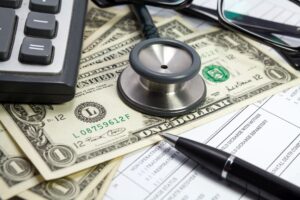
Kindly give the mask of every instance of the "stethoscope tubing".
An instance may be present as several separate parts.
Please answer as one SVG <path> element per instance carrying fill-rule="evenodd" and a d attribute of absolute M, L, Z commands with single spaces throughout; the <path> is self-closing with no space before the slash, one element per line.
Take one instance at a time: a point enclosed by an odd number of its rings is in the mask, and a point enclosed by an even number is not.
<path fill-rule="evenodd" d="M 155 38 L 159 38 L 160 37 L 156 26 L 155 25 L 151 16 L 151 15 L 145 5 L 137 4 L 132 4 L 130 5 L 131 11 L 135 14 L 135 18 L 136 17 L 140 27 L 145 39 Z"/>

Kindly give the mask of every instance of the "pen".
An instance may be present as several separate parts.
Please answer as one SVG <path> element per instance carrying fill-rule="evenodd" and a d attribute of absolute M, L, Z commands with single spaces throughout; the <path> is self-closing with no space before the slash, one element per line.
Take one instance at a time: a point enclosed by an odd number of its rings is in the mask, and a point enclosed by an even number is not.
<path fill-rule="evenodd" d="M 159 133 L 170 145 L 174 147 L 180 152 L 184 154 L 191 159 L 197 162 L 198 164 L 221 177 L 225 180 L 248 190 L 266 199 L 275 200 L 283 199 L 288 200 L 300 200 L 300 189 L 299 187 L 280 178 L 268 172 L 245 161 L 235 156 L 221 150 L 191 140 L 166 133 Z"/>

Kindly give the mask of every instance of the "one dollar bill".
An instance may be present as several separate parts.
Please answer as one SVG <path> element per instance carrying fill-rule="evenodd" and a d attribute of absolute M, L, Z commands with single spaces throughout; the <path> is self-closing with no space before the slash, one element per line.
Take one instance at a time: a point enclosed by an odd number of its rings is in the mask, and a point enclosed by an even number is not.
<path fill-rule="evenodd" d="M 0 199 L 7 199 L 12 197 L 19 193 L 28 189 L 38 184 L 43 181 L 42 177 L 39 174 L 35 168 L 31 163 L 26 157 L 21 150 L 6 131 L 3 128 L 1 124 L 0 125 L 0 184 Z"/>
<path fill-rule="evenodd" d="M 110 61 L 123 56 L 128 56 L 131 51 L 136 44 L 142 39 L 142 34 L 139 32 L 134 32 L 123 37 L 119 40 L 114 41 L 109 43 L 105 45 L 100 48 L 97 48 L 83 55 L 80 61 L 80 69 L 88 68 L 96 64 L 100 64 L 107 61 Z M 166 38 L 170 38 L 174 39 L 190 35 L 195 33 L 195 29 L 194 29 L 179 17 L 174 17 L 157 24 L 158 30 L 161 37 Z"/>
<path fill-rule="evenodd" d="M 92 51 L 95 49 L 100 49 L 105 45 L 112 42 L 119 40 L 128 35 L 139 31 L 139 26 L 136 18 L 131 11 L 130 13 L 128 9 L 118 9 L 113 11 L 118 11 L 118 15 L 111 20 L 107 23 L 99 28 L 94 33 L 90 35 L 90 37 L 85 40 L 83 44 L 83 48 L 82 52 L 85 53 Z M 163 18 L 157 17 L 153 17 L 154 23 L 158 23 L 164 20 Z"/>
<path fill-rule="evenodd" d="M 105 26 L 107 26 L 112 23 L 118 18 L 121 16 L 120 11 L 112 8 L 108 9 L 102 9 L 97 6 L 91 1 L 89 1 L 88 4 L 88 8 L 86 16 L 84 33 L 84 37 L 83 39 L 85 40 L 91 35 L 99 29 L 101 28 L 101 29 Z"/>
<path fill-rule="evenodd" d="M 43 200 L 81 200 L 87 197 L 93 190 L 110 172 L 117 165 L 119 161 L 117 159 L 112 161 L 103 163 L 94 167 L 66 177 L 51 181 L 47 181 L 40 184 L 18 195 L 18 196 L 26 199 Z"/>
<path fill-rule="evenodd" d="M 183 41 L 194 47 L 202 59 L 202 67 L 200 74 L 207 84 L 207 97 L 203 105 L 185 115 L 172 118 L 161 118 L 144 115 L 126 106 L 119 98 L 116 85 L 118 76 L 130 64 L 126 58 L 101 65 L 92 65 L 88 71 L 80 72 L 77 85 L 76 97 L 71 101 L 65 104 L 48 106 L 38 105 L 3 104 L 0 111 L 0 118 L 19 145 L 46 179 L 51 179 L 64 176 L 133 151 L 156 142 L 161 139 L 156 134 L 165 131 L 178 134 L 256 101 L 299 83 L 297 73 L 286 64 L 272 58 L 246 40 L 234 33 L 217 29 L 191 36 Z"/>
<path fill-rule="evenodd" d="M 103 45 L 117 40 L 123 37 L 123 36 L 137 31 L 137 27 L 134 18 L 134 16 L 127 11 L 120 11 L 120 14 L 108 23 L 103 26 L 96 31 L 92 34 L 91 34 L 89 38 L 85 40 L 83 44 L 83 48 L 82 53 L 86 53 L 93 50 L 97 48 L 102 48 Z"/>
<path fill-rule="evenodd" d="M 120 159 L 119 159 L 114 167 L 109 173 L 96 187 L 93 191 L 91 191 L 85 199 L 86 200 L 102 200 L 104 198 L 105 194 L 109 187 L 113 179 L 116 174 L 120 164 L 122 160 Z"/>

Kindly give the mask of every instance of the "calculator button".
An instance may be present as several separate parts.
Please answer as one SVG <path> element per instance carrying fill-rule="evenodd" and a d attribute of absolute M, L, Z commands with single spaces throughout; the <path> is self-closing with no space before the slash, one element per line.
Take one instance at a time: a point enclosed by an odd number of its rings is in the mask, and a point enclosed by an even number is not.
<path fill-rule="evenodd" d="M 5 8 L 0 8 L 0 61 L 4 61 L 8 59 L 10 55 L 14 38 L 15 34 L 15 31 L 17 22 L 17 18 L 14 10 L 13 9 Z"/>
<path fill-rule="evenodd" d="M 56 33 L 56 25 L 57 25 L 56 21 L 55 16 L 51 14 L 47 14 L 34 12 L 30 12 L 28 15 L 25 26 L 25 34 L 28 35 L 32 36 L 50 38 L 54 38 Z"/>
<path fill-rule="evenodd" d="M 60 2 L 60 0 L 30 0 L 30 3 L 29 8 L 33 11 L 41 12 L 52 13 L 54 14 L 59 12 Z"/>
<path fill-rule="evenodd" d="M 23 41 L 20 51 L 19 60 L 24 63 L 37 64 L 47 65 L 51 63 L 54 52 L 53 53 L 53 48 L 51 40 L 47 39 L 37 38 L 26 37 Z"/>
<path fill-rule="evenodd" d="M 19 8 L 21 6 L 22 2 L 22 0 L 0 0 L 0 6 L 4 7 L 13 8 Z"/>

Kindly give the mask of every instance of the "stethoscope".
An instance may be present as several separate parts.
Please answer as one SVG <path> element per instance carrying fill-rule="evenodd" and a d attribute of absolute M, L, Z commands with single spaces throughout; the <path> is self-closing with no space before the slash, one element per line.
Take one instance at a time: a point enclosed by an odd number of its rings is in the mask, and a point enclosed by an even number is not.
<path fill-rule="evenodd" d="M 206 96 L 206 85 L 202 78 L 199 74 L 201 63 L 200 57 L 193 48 L 182 42 L 170 39 L 160 38 L 158 32 L 148 11 L 144 5 L 133 4 L 131 7 L 136 16 L 144 34 L 145 40 L 137 44 L 132 50 L 129 57 L 130 66 L 125 69 L 120 75 L 118 79 L 117 87 L 119 95 L 124 102 L 132 108 L 146 114 L 158 116 L 169 117 L 185 114 L 189 112 L 202 104 Z"/>

